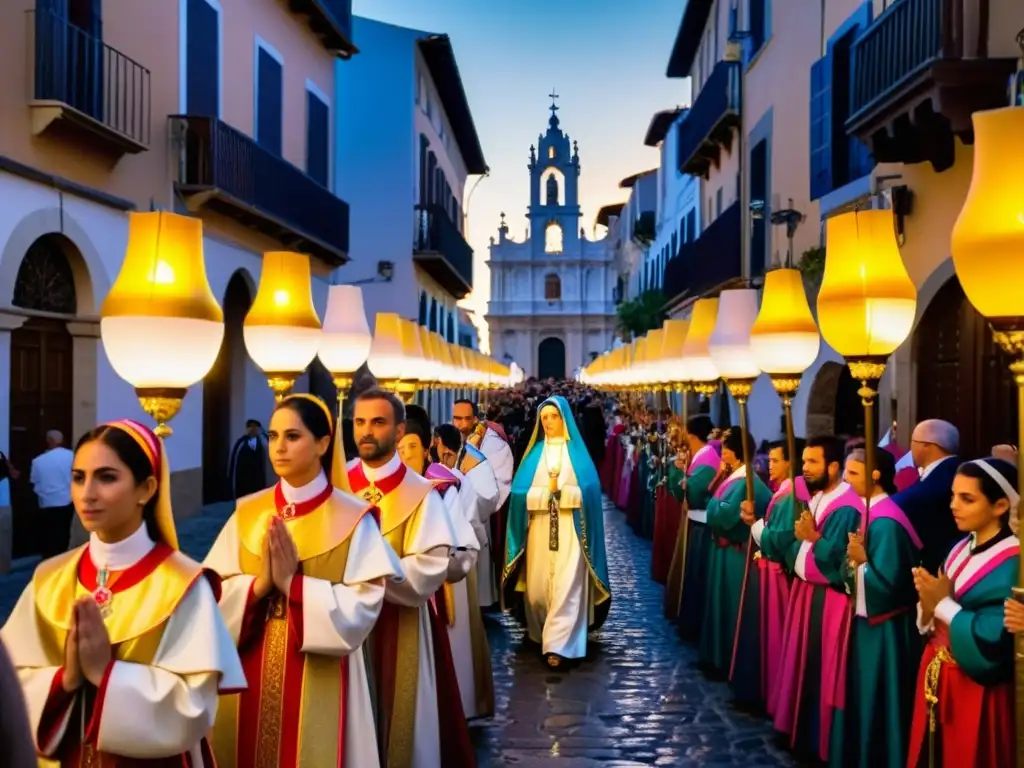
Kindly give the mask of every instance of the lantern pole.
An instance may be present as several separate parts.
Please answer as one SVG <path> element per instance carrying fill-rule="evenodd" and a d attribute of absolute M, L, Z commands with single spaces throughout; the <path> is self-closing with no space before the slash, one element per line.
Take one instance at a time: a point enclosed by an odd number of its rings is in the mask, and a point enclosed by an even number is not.
<path fill-rule="evenodd" d="M 877 441 L 875 434 L 874 412 L 877 395 L 877 386 L 885 371 L 885 358 L 864 358 L 857 360 L 848 360 L 847 364 L 853 378 L 862 384 L 857 393 L 861 398 L 865 421 L 865 458 L 866 492 L 864 513 L 861 520 L 861 534 L 865 549 L 867 544 L 873 481 L 873 473 L 875 469 Z"/>
<path fill-rule="evenodd" d="M 794 503 L 794 509 L 798 509 L 799 503 L 796 482 L 796 468 L 797 462 L 795 442 L 795 432 L 792 413 L 792 404 L 800 384 L 800 376 L 771 376 L 772 386 L 780 398 L 783 407 L 787 446 L 787 452 L 789 460 L 789 477 L 791 484 L 790 492 Z"/>
<path fill-rule="evenodd" d="M 748 402 L 755 380 L 751 379 L 737 380 L 725 380 L 729 393 L 738 404 L 740 420 L 742 447 L 742 456 L 745 469 L 745 483 L 746 501 L 752 505 L 754 501 L 754 469 L 751 465 L 752 459 L 749 448 L 748 409 Z M 748 535 L 744 572 L 739 604 L 740 608 L 734 633 L 734 638 L 728 679 L 732 681 L 738 650 L 743 610 L 753 555 L 754 535 Z"/>

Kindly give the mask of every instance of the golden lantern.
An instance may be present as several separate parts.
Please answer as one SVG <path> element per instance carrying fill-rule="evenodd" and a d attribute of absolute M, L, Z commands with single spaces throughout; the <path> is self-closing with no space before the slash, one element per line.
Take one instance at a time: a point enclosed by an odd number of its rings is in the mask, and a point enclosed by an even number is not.
<path fill-rule="evenodd" d="M 359 287 L 350 285 L 333 285 L 329 287 L 327 304 L 317 356 L 330 374 L 337 393 L 339 420 L 343 411 L 344 396 L 352 386 L 354 373 L 366 362 L 372 340 L 365 313 L 362 292 Z"/>
<path fill-rule="evenodd" d="M 661 356 L 663 376 L 667 391 L 676 391 L 680 393 L 682 404 L 682 417 L 684 421 L 688 418 L 688 394 L 691 388 L 687 370 L 686 361 L 682 354 L 689 325 L 689 320 L 683 319 L 667 319 L 663 326 L 663 339 Z"/>
<path fill-rule="evenodd" d="M 686 362 L 694 391 L 701 395 L 708 396 L 717 391 L 719 375 L 710 354 L 710 341 L 717 321 L 718 305 L 718 298 L 704 298 L 698 300 L 693 307 L 688 331 L 682 352 Z"/>
<path fill-rule="evenodd" d="M 962 209 L 952 231 L 951 252 L 957 276 L 969 301 L 990 322 L 995 342 L 1011 356 L 1010 370 L 1017 387 L 1018 421 L 1018 495 L 1024 498 L 1024 286 L 1024 190 L 1021 186 L 1024 158 L 1020 150 L 1020 140 L 1024 132 L 1024 107 L 1008 107 L 974 113 L 974 160 L 971 184 Z M 1015 636 L 1016 682 L 1016 717 L 1017 767 L 1024 768 L 1024 635 Z M 1020 555 L 1021 568 L 1014 594 L 1018 600 L 1024 600 L 1024 553 Z M 1024 519 L 1023 502 L 1017 508 L 1018 524 Z"/>
<path fill-rule="evenodd" d="M 411 402 L 416 390 L 415 384 L 405 380 L 405 376 L 411 372 L 412 361 L 407 357 L 409 352 L 408 329 L 404 328 L 403 319 L 394 313 L 376 313 L 373 338 L 367 362 L 369 369 L 381 386 L 394 392 L 406 403 Z"/>
<path fill-rule="evenodd" d="M 646 356 L 644 382 L 649 389 L 656 394 L 662 391 L 668 391 L 667 382 L 664 376 L 664 360 L 662 356 L 665 331 L 661 328 L 650 330 L 646 337 Z"/>
<path fill-rule="evenodd" d="M 268 383 L 278 402 L 287 394 L 317 354 L 322 338 L 321 324 L 313 303 L 309 257 L 302 253 L 283 251 L 265 252 L 257 295 L 243 322 L 243 337 L 248 354 L 267 376 Z"/>
<path fill-rule="evenodd" d="M 437 387 L 439 380 L 439 367 L 430 342 L 430 332 L 425 325 L 413 324 L 418 338 L 418 342 L 422 355 L 423 361 L 419 366 L 419 378 L 422 389 L 433 389 Z"/>
<path fill-rule="evenodd" d="M 883 375 L 887 359 L 910 334 L 916 311 L 916 290 L 904 266 L 896 240 L 893 218 L 891 210 L 852 211 L 827 220 L 826 228 L 826 262 L 817 305 L 821 336 L 845 359 L 854 379 L 861 382 L 860 395 L 864 406 L 865 426 L 865 472 L 867 477 L 873 477 L 876 445 L 874 410 L 877 382 Z M 861 521 L 861 531 L 866 541 L 871 500 L 867 498 L 865 511 Z"/>
<path fill-rule="evenodd" d="M 129 213 L 128 243 L 121 269 L 100 310 L 100 328 L 104 349 L 116 373 L 132 385 L 143 408 L 157 423 L 155 431 L 161 438 L 173 434 L 167 422 L 178 413 L 188 388 L 205 377 L 215 362 L 224 336 L 223 313 L 209 286 L 204 265 L 202 223 L 199 219 L 166 212 Z"/>
<path fill-rule="evenodd" d="M 816 360 L 820 346 L 820 336 L 808 303 L 802 273 L 796 268 L 779 268 L 766 273 L 760 310 L 751 332 L 751 347 L 756 361 L 761 370 L 769 375 L 783 405 L 792 492 L 796 500 L 795 474 L 796 470 L 795 435 L 792 417 L 792 404 L 803 374 Z"/>

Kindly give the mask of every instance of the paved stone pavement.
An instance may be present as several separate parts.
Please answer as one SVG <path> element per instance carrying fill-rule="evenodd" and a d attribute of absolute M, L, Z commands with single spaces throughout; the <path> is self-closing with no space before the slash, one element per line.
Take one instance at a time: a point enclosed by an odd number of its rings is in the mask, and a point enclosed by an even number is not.
<path fill-rule="evenodd" d="M 497 715 L 492 721 L 472 725 L 481 767 L 630 768 L 637 766 L 793 766 L 790 756 L 778 748 L 769 723 L 731 709 L 726 685 L 706 681 L 693 665 L 695 654 L 678 640 L 673 626 L 661 618 L 662 589 L 649 579 L 650 545 L 633 535 L 621 513 L 606 503 L 606 539 L 614 604 L 603 630 L 592 638 L 588 661 L 568 673 L 553 673 L 543 665 L 537 648 L 523 644 L 523 629 L 509 616 L 486 616 L 495 676 Z M 208 507 L 201 515 L 179 522 L 179 536 L 184 552 L 202 560 L 231 510 L 230 504 Z M 0 578 L 0 624 L 6 619 L 38 561 L 29 559 L 16 562 L 13 572 Z"/>

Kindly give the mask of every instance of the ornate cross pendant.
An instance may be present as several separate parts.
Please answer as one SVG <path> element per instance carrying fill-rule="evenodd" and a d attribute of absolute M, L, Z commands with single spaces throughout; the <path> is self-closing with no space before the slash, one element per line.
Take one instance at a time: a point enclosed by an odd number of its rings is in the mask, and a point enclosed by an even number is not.
<path fill-rule="evenodd" d="M 372 505 L 377 506 L 383 497 L 383 494 L 372 484 L 363 492 L 363 498 Z"/>

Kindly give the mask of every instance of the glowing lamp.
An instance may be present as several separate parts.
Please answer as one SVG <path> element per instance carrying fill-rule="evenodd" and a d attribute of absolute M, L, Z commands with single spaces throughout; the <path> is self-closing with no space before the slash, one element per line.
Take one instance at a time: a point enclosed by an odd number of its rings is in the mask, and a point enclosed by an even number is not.
<path fill-rule="evenodd" d="M 773 377 L 788 377 L 797 379 L 813 364 L 819 352 L 820 336 L 808 303 L 801 272 L 793 268 L 774 269 L 766 273 L 760 311 L 751 330 L 751 348 L 757 367 Z"/>
<path fill-rule="evenodd" d="M 425 386 L 435 386 L 439 381 L 439 368 L 430 339 L 430 332 L 426 326 L 415 324 L 414 326 L 418 339 L 419 346 L 422 353 L 422 362 L 419 366 L 419 379 Z"/>
<path fill-rule="evenodd" d="M 359 287 L 348 285 L 335 285 L 329 287 L 327 306 L 317 355 L 324 366 L 335 378 L 350 378 L 367 360 L 372 339 L 365 313 L 362 292 Z"/>
<path fill-rule="evenodd" d="M 670 319 L 665 321 L 663 328 L 661 362 L 665 381 L 673 383 L 683 382 L 688 380 L 685 360 L 682 355 L 687 333 L 689 326 L 689 321 L 684 319 Z"/>
<path fill-rule="evenodd" d="M 751 347 L 751 330 L 758 315 L 758 292 L 754 289 L 724 290 L 720 295 L 715 328 L 709 342 L 709 353 L 721 378 L 727 381 L 749 381 L 757 378 L 761 373 Z"/>
<path fill-rule="evenodd" d="M 648 386 L 659 387 L 665 381 L 663 367 L 663 360 L 662 353 L 664 333 L 663 329 L 653 329 L 647 334 L 645 348 L 646 360 L 643 375 L 643 383 Z"/>
<path fill-rule="evenodd" d="M 179 410 L 187 389 L 206 375 L 216 360 L 224 335 L 223 313 L 209 286 L 204 266 L 202 222 L 195 218 L 165 212 L 129 213 L 128 243 L 121 269 L 100 310 L 100 328 L 104 349 L 116 373 L 134 387 L 144 409 L 157 423 L 157 434 L 168 437 L 172 431 L 166 424 Z"/>
<path fill-rule="evenodd" d="M 951 249 L 956 274 L 968 299 L 978 312 L 990 320 L 997 331 L 1011 330 L 1024 331 L 1024 252 L 1024 191 L 1021 187 L 1024 159 L 1019 149 L 1020 139 L 1024 134 L 1024 107 L 1009 107 L 973 113 L 975 143 L 972 179 L 964 205 L 952 230 Z M 1024 353 L 1022 349 L 1007 349 L 1012 354 Z"/>
<path fill-rule="evenodd" d="M 715 297 L 697 300 L 693 308 L 688 331 L 683 348 L 683 355 L 687 362 L 690 378 L 696 391 L 701 394 L 711 394 L 716 390 L 719 373 L 711 357 L 710 342 L 716 324 L 719 300 Z"/>
<path fill-rule="evenodd" d="M 322 334 L 320 321 L 313 304 L 309 256 L 296 252 L 276 251 L 265 253 L 257 295 L 243 323 L 244 342 L 249 355 L 267 376 L 268 383 L 278 399 L 288 393 L 296 380 L 305 370 L 317 354 Z"/>
<path fill-rule="evenodd" d="M 826 226 L 826 262 L 817 304 L 821 336 L 850 363 L 858 362 L 883 367 L 864 372 L 878 375 L 853 376 L 860 380 L 880 378 L 885 361 L 908 336 L 913 325 L 916 309 L 916 290 L 903 263 L 896 240 L 892 212 L 888 210 L 852 211 L 829 219 Z"/>
<path fill-rule="evenodd" d="M 376 313 L 373 337 L 367 362 L 370 371 L 383 387 L 391 389 L 400 381 L 407 366 L 402 343 L 402 320 L 396 313 Z"/>

